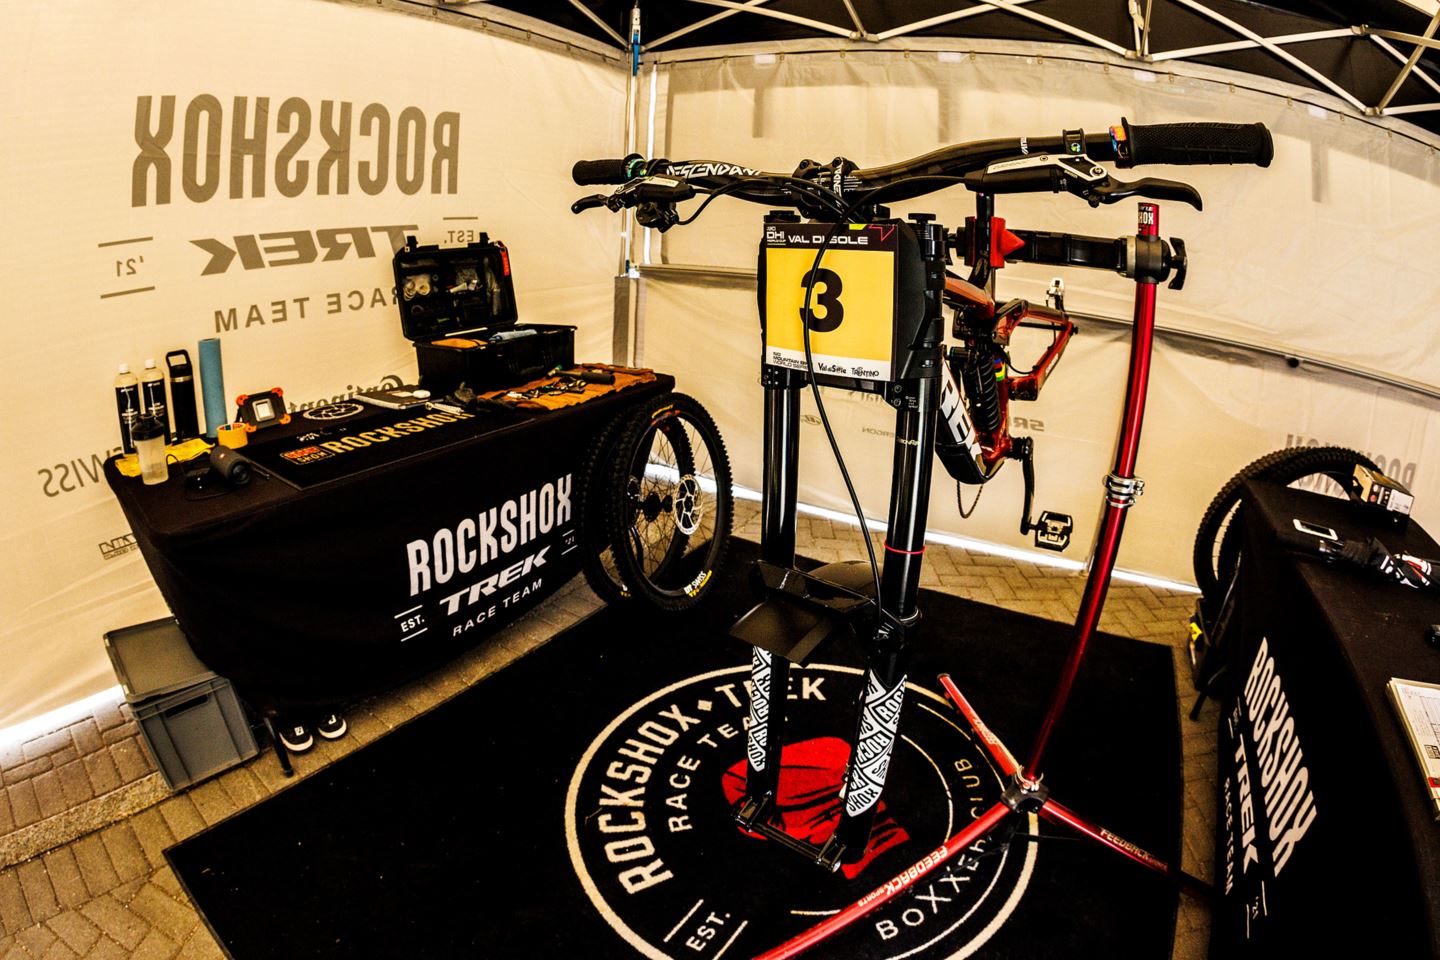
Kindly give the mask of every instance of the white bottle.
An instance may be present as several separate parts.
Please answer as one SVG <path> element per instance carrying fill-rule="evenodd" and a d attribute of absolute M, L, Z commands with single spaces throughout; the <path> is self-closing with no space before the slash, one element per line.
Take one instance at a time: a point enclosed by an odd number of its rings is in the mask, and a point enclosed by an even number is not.
<path fill-rule="evenodd" d="M 115 381 L 116 402 L 121 434 L 122 448 L 125 453 L 135 453 L 132 432 L 141 415 L 140 395 L 137 378 L 131 374 L 127 363 L 120 363 L 118 369 L 118 374 Z"/>
<path fill-rule="evenodd" d="M 141 416 L 155 418 L 168 435 L 169 422 L 166 405 L 165 377 L 162 371 L 158 369 L 154 358 L 147 358 L 144 363 L 144 369 L 139 378 L 141 409 Z"/>

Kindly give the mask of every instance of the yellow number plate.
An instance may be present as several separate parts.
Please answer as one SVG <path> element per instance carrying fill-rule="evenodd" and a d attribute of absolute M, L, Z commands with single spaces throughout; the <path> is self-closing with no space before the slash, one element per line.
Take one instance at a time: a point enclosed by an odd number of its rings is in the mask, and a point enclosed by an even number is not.
<path fill-rule="evenodd" d="M 766 326 L 765 363 L 799 370 L 806 368 L 801 318 L 810 277 L 815 272 L 811 299 L 811 350 L 817 373 L 879 381 L 890 380 L 893 365 L 896 237 L 894 224 L 848 225 L 835 232 L 819 266 L 815 270 L 815 252 L 832 225 L 826 224 L 767 225 L 766 264 Z"/>

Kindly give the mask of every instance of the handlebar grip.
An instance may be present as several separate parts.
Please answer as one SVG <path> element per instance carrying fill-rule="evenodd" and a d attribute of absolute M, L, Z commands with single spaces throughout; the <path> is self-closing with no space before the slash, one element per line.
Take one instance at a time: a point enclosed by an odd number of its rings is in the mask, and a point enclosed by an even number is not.
<path fill-rule="evenodd" d="M 1270 133 L 1263 123 L 1241 124 L 1194 122 L 1151 125 L 1133 125 L 1121 119 L 1128 150 L 1120 165 L 1124 167 L 1152 164 L 1198 165 L 1207 164 L 1253 164 L 1267 168 L 1273 157 L 1273 141 Z"/>
<path fill-rule="evenodd" d="M 644 159 L 638 154 L 632 154 L 623 159 L 582 160 L 575 163 L 572 169 L 572 179 L 578 185 L 625 184 L 631 177 L 630 171 L 635 162 Z"/>

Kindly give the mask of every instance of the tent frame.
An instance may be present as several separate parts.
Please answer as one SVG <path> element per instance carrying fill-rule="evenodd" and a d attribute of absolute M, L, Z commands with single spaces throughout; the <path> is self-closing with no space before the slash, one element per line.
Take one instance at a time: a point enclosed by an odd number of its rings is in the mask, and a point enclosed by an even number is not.
<path fill-rule="evenodd" d="M 1135 46 L 1127 49 L 1031 9 L 1045 0 L 978 0 L 978 4 L 877 33 L 868 33 L 851 0 L 842 0 L 849 24 L 829 23 L 769 9 L 770 0 L 679 0 L 717 9 L 715 14 L 648 42 L 639 36 L 639 18 L 633 16 L 629 39 L 604 26 L 610 45 L 531 17 L 488 4 L 487 0 L 378 0 L 382 5 L 413 13 L 422 9 L 471 28 L 508 30 L 529 41 L 542 38 L 631 67 L 622 138 L 625 152 L 639 152 L 643 87 L 646 156 L 654 152 L 657 71 L 664 65 L 713 59 L 837 51 L 958 52 L 974 55 L 1014 55 L 1015 43 L 997 40 L 921 37 L 913 35 L 946 22 L 986 15 L 1012 15 L 1034 20 L 1082 41 L 1078 44 L 1040 43 L 1026 45 L 1031 56 L 1082 61 L 1143 71 L 1146 66 L 1165 66 L 1164 75 L 1222 83 L 1276 96 L 1379 126 L 1439 150 L 1440 136 L 1398 119 L 1409 114 L 1440 110 L 1440 101 L 1397 106 L 1391 104 L 1401 86 L 1412 75 L 1440 95 L 1440 82 L 1417 64 L 1425 49 L 1440 50 L 1440 8 L 1420 35 L 1363 26 L 1290 34 L 1263 36 L 1213 10 L 1200 0 L 1173 0 L 1236 34 L 1235 41 L 1154 52 L 1150 48 L 1153 0 L 1131 0 Z M 643 363 L 646 284 L 649 279 L 711 282 L 726 285 L 753 283 L 754 271 L 696 264 L 664 264 L 651 261 L 651 230 L 637 230 L 631 213 L 626 214 L 614 292 L 613 356 L 617 363 Z M 1366 37 L 1398 64 L 1386 93 L 1368 105 L 1294 56 L 1285 48 L 1345 36 Z M 1162 328 L 1156 334 L 1283 360 L 1289 364 L 1359 378 L 1433 401 L 1440 400 L 1440 389 L 1324 358 L 1299 356 L 1248 342 Z M 665 49 L 684 35 L 736 16 L 766 17 L 807 26 L 828 36 L 806 40 Z M 1200 55 L 1260 48 L 1315 80 L 1320 90 L 1192 62 Z M 1086 322 L 1123 326 L 1129 321 L 1093 315 Z M 600 21 L 584 0 L 568 0 L 592 20 Z M 648 83 L 642 81 L 641 53 L 650 69 Z M 1391 41 L 1412 46 L 1408 56 Z"/>

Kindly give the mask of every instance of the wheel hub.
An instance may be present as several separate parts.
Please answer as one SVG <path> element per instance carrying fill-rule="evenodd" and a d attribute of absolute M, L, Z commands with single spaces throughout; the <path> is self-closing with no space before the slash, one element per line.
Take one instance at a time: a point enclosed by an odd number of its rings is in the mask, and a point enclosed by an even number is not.
<path fill-rule="evenodd" d="M 700 486 L 693 474 L 682 477 L 678 486 L 672 510 L 677 527 L 687 536 L 694 533 L 698 530 L 703 519 L 703 506 L 700 497 Z"/>

